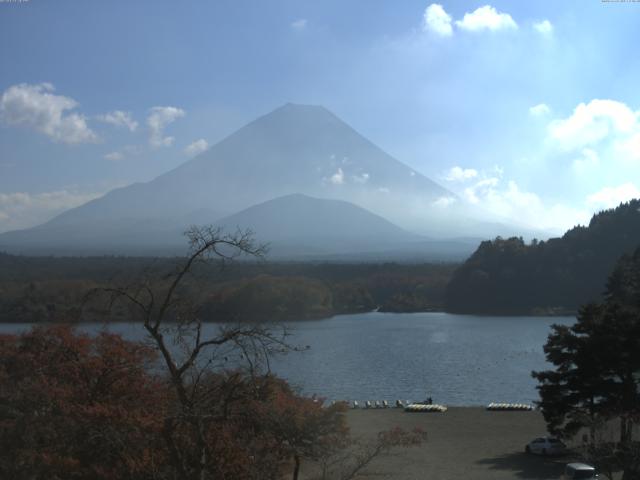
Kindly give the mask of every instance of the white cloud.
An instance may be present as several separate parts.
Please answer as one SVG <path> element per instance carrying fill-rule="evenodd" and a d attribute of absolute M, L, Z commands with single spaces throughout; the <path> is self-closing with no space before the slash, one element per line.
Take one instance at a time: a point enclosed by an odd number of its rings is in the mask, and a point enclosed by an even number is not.
<path fill-rule="evenodd" d="M 473 185 L 464 189 L 464 195 L 467 200 L 471 203 L 476 204 L 480 203 L 480 197 L 485 196 L 495 187 L 500 183 L 500 179 L 496 177 L 488 177 L 480 180 Z"/>
<path fill-rule="evenodd" d="M 378 192 L 385 194 L 389 194 L 390 193 L 390 189 L 386 187 L 380 187 L 379 189 L 378 187 Z"/>
<path fill-rule="evenodd" d="M 582 156 L 573 160 L 572 165 L 573 170 L 578 174 L 583 174 L 587 172 L 600 164 L 600 159 L 598 153 L 592 149 L 586 148 L 582 150 Z"/>
<path fill-rule="evenodd" d="M 46 221 L 65 210 L 81 205 L 102 195 L 104 193 L 84 193 L 65 190 L 46 192 L 33 194 L 24 192 L 6 193 L 0 193 L 0 232 L 30 227 Z"/>
<path fill-rule="evenodd" d="M 586 202 L 588 206 L 595 208 L 612 208 L 618 206 L 621 202 L 626 202 L 633 199 L 640 198 L 640 191 L 637 186 L 630 182 L 628 182 L 615 187 L 605 187 L 598 191 L 588 196 Z"/>
<path fill-rule="evenodd" d="M 115 151 L 108 153 L 103 156 L 106 160 L 113 161 L 119 161 L 123 159 L 124 159 L 124 155 L 121 152 Z"/>
<path fill-rule="evenodd" d="M 452 18 L 444 9 L 442 5 L 434 3 L 428 6 L 425 10 L 423 18 L 423 31 L 429 31 L 441 36 L 451 36 L 453 32 L 452 25 Z"/>
<path fill-rule="evenodd" d="M 442 196 L 433 202 L 433 205 L 440 208 L 445 208 L 455 203 L 456 202 L 456 198 L 451 196 Z"/>
<path fill-rule="evenodd" d="M 623 160 L 640 161 L 640 131 L 631 136 L 620 140 L 616 142 L 615 148 L 617 149 Z M 640 124 L 638 129 L 640 130 Z"/>
<path fill-rule="evenodd" d="M 170 146 L 174 143 L 174 138 L 170 136 L 164 137 L 164 128 L 171 123 L 185 115 L 185 111 L 177 107 L 165 106 L 156 106 L 151 109 L 148 117 L 147 118 L 147 125 L 150 131 L 150 137 L 149 142 L 154 147 L 165 147 Z"/>
<path fill-rule="evenodd" d="M 464 169 L 458 166 L 454 166 L 446 173 L 444 177 L 446 181 L 453 182 L 465 182 L 474 178 L 478 176 L 478 171 L 474 169 Z"/>
<path fill-rule="evenodd" d="M 493 6 L 485 5 L 477 9 L 471 13 L 465 13 L 463 19 L 455 22 L 457 26 L 461 29 L 473 32 L 485 30 L 498 31 L 496 30 L 517 29 L 517 24 L 509 14 L 498 12 Z"/>
<path fill-rule="evenodd" d="M 101 115 L 97 115 L 97 119 L 103 122 L 113 125 L 117 127 L 126 127 L 132 132 L 136 130 L 138 126 L 138 122 L 133 119 L 131 113 L 123 111 L 118 110 Z"/>
<path fill-rule="evenodd" d="M 367 183 L 370 177 L 368 173 L 363 173 L 360 175 L 355 175 L 354 174 L 353 179 L 355 183 L 363 184 Z"/>
<path fill-rule="evenodd" d="M 204 139 L 200 139 L 195 141 L 189 145 L 183 151 L 188 155 L 194 156 L 205 151 L 209 146 L 208 142 Z"/>
<path fill-rule="evenodd" d="M 522 190 L 515 181 L 508 181 L 505 188 L 500 179 L 493 177 L 482 180 L 471 189 L 465 189 L 466 198 L 473 203 L 492 213 L 516 224 L 526 225 L 532 228 L 553 231 L 560 233 L 578 224 L 587 224 L 592 213 L 586 209 L 580 209 L 557 203 L 552 205 L 545 204 L 539 196 L 535 193 Z"/>
<path fill-rule="evenodd" d="M 529 108 L 529 112 L 531 116 L 539 117 L 544 116 L 550 113 L 550 110 L 549 106 L 544 103 L 541 103 Z"/>
<path fill-rule="evenodd" d="M 587 223 L 592 212 L 585 208 L 575 208 L 558 203 L 550 205 L 546 203 L 535 193 L 524 190 L 513 180 L 503 180 L 504 171 L 501 167 L 495 166 L 487 172 L 478 172 L 466 181 L 474 180 L 460 191 L 461 197 L 467 202 L 477 206 L 508 223 L 527 226 L 534 229 L 552 231 L 560 233 L 580 223 Z M 453 201 L 444 197 L 437 200 L 433 204 L 442 207 L 450 205 Z M 459 174 L 457 178 L 465 177 Z"/>
<path fill-rule="evenodd" d="M 0 100 L 0 118 L 9 125 L 20 126 L 31 128 L 46 135 L 54 141 L 73 144 L 97 142 L 98 137 L 87 125 L 85 116 L 77 113 L 68 112 L 79 105 L 76 101 L 68 97 L 54 94 L 54 87 L 50 83 L 32 84 L 22 84 L 14 85 L 5 90 Z"/>
<path fill-rule="evenodd" d="M 583 103 L 579 104 L 569 118 L 553 120 L 548 127 L 549 137 L 565 150 L 572 150 L 597 144 L 605 139 L 610 139 L 614 136 L 629 136 L 640 130 L 638 119 L 639 115 L 631 110 L 626 104 L 616 101 L 595 99 L 587 104 Z"/>
<path fill-rule="evenodd" d="M 553 33 L 553 26 L 549 20 L 545 19 L 545 20 L 538 22 L 537 22 L 533 24 L 533 28 L 539 33 L 544 36 L 545 36 L 549 35 Z"/>
<path fill-rule="evenodd" d="M 340 185 L 344 183 L 344 173 L 342 169 L 338 168 L 337 172 L 330 177 L 330 182 L 335 185 Z"/>
<path fill-rule="evenodd" d="M 301 18 L 294 21 L 289 25 L 293 28 L 293 29 L 298 31 L 303 30 L 306 28 L 308 22 L 307 19 L 305 19 Z"/>
<path fill-rule="evenodd" d="M 110 152 L 104 155 L 103 158 L 110 161 L 119 161 L 134 155 L 138 155 L 142 153 L 142 149 L 140 146 L 132 145 L 126 145 L 119 150 Z"/>

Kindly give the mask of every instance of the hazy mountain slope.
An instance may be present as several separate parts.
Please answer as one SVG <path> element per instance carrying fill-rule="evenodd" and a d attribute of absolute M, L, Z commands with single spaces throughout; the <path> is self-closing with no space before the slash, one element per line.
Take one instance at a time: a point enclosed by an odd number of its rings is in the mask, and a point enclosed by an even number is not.
<path fill-rule="evenodd" d="M 249 124 L 198 157 L 156 180 L 158 184 L 167 187 L 197 178 L 208 185 L 215 182 L 218 202 L 227 206 L 233 211 L 270 198 L 298 192 L 324 197 L 353 199 L 374 191 L 382 197 L 393 191 L 414 191 L 433 199 L 453 194 L 385 153 L 323 107 L 288 104 Z"/>
<path fill-rule="evenodd" d="M 70 251 L 79 246 L 93 253 L 103 251 L 111 253 L 134 246 L 137 253 L 144 253 L 145 244 L 152 248 L 174 245 L 181 241 L 180 234 L 189 223 L 210 223 L 249 207 L 278 197 L 296 193 L 348 201 L 373 212 L 404 228 L 432 237 L 480 236 L 485 238 L 503 232 L 494 225 L 483 224 L 477 212 L 468 211 L 452 193 L 385 153 L 323 107 L 287 104 L 245 126 L 195 158 L 147 183 L 139 183 L 111 191 L 103 197 L 71 210 L 36 228 L 0 235 L 0 248 L 16 251 L 40 250 L 40 253 Z"/>
<path fill-rule="evenodd" d="M 350 261 L 356 260 L 365 261 L 388 260 L 407 261 L 444 260 L 460 260 L 469 257 L 481 239 L 452 239 L 448 241 L 435 241 L 403 230 L 385 219 L 349 202 L 337 200 L 315 198 L 299 194 L 294 194 L 277 198 L 249 208 L 221 220 L 217 224 L 228 230 L 239 228 L 252 228 L 257 238 L 270 244 L 269 257 L 274 258 Z"/>
<path fill-rule="evenodd" d="M 442 196 L 455 197 L 452 193 L 385 153 L 323 107 L 287 104 L 245 126 L 195 158 L 147 183 L 139 183 L 115 190 L 101 198 L 64 213 L 50 223 L 79 221 L 98 216 L 103 219 L 118 218 L 156 218 L 162 215 L 175 215 L 197 209 L 208 208 L 227 215 L 261 202 L 287 194 L 300 193 L 328 198 L 388 200 L 389 193 L 414 192 L 428 199 L 436 199 Z"/>
<path fill-rule="evenodd" d="M 614 209 L 604 211 L 593 216 L 588 227 L 576 227 L 566 232 L 563 237 L 528 245 L 518 238 L 504 239 L 483 242 L 476 251 L 455 273 L 447 288 L 446 303 L 448 311 L 466 313 L 525 313 L 574 311 L 582 304 L 592 301 L 600 301 L 605 288 L 606 281 L 618 259 L 623 255 L 632 253 L 640 244 L 640 200 L 633 200 Z"/>
<path fill-rule="evenodd" d="M 259 240 L 269 242 L 280 251 L 285 247 L 291 247 L 298 251 L 343 253 L 350 252 L 364 252 L 382 248 L 397 247 L 408 243 L 420 241 L 422 237 L 407 232 L 381 217 L 346 201 L 314 198 L 298 193 L 277 198 L 251 207 L 221 220 L 216 223 L 228 230 L 239 228 L 251 228 Z"/>
<path fill-rule="evenodd" d="M 201 210 L 182 215 L 176 215 L 156 218 L 152 217 L 104 218 L 98 214 L 88 219 L 77 219 L 70 217 L 63 217 L 30 229 L 7 232 L 0 235 L 0 251 L 4 250 L 12 253 L 44 255 L 100 255 L 104 254 L 131 255 L 182 255 L 187 247 L 183 233 L 190 224 L 212 224 L 221 215 L 209 210 Z"/>

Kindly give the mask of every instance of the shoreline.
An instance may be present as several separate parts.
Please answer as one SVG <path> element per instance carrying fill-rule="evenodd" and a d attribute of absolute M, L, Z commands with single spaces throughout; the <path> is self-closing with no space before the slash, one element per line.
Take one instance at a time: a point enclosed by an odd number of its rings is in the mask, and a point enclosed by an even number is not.
<path fill-rule="evenodd" d="M 562 312 L 546 313 L 542 312 L 516 313 L 471 313 L 467 312 L 461 313 L 443 310 L 405 311 L 384 311 L 377 309 L 367 311 L 342 312 L 326 316 L 312 316 L 294 319 L 280 319 L 272 321 L 256 322 L 257 321 L 233 322 L 242 324 L 259 323 L 270 323 L 276 325 L 282 324 L 315 322 L 332 319 L 337 317 L 363 315 L 376 314 L 384 315 L 388 314 L 401 315 L 440 314 L 475 317 L 493 317 L 504 318 L 508 317 L 523 318 L 530 318 L 534 317 L 547 318 L 552 318 L 575 317 L 578 312 Z M 133 321 L 123 320 L 100 321 L 94 320 L 64 321 L 50 320 L 38 322 L 10 321 L 0 319 L 0 325 L 46 325 L 67 324 L 78 325 L 125 324 L 138 323 Z M 222 325 L 229 322 L 208 321 L 204 320 L 202 325 Z"/>

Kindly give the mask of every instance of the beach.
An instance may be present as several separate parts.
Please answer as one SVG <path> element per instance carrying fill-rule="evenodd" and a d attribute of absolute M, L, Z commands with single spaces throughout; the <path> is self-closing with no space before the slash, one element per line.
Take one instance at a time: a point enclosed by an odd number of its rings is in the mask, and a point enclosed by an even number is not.
<path fill-rule="evenodd" d="M 408 430 L 419 427 L 427 432 L 428 441 L 420 446 L 394 450 L 393 454 L 376 459 L 364 472 L 362 478 L 409 480 L 456 480 L 465 479 L 484 480 L 519 479 L 556 479 L 561 477 L 565 465 L 576 457 L 546 457 L 524 454 L 524 446 L 535 437 L 546 435 L 545 423 L 539 411 L 509 411 L 491 412 L 479 407 L 452 407 L 445 413 L 407 413 L 400 409 L 352 409 L 346 414 L 353 436 L 373 438 L 378 431 L 399 427 Z"/>

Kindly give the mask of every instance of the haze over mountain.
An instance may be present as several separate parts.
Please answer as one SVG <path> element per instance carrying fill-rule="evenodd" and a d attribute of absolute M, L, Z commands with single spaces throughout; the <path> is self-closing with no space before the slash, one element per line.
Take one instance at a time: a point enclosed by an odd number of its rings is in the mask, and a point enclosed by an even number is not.
<path fill-rule="evenodd" d="M 248 208 L 216 222 L 227 231 L 239 227 L 250 225 L 257 238 L 274 244 L 306 247 L 323 251 L 369 250 L 398 244 L 419 241 L 421 237 L 407 232 L 381 217 L 351 203 L 339 200 L 319 199 L 300 194 L 293 194 L 277 198 Z"/>
<path fill-rule="evenodd" d="M 478 241 L 454 240 L 441 244 L 402 229 L 383 218 L 351 203 L 342 200 L 320 199 L 300 194 L 291 194 L 256 205 L 216 222 L 228 232 L 242 226 L 250 225 L 258 239 L 269 243 L 269 256 L 273 258 L 281 257 L 300 259 L 340 259 L 342 255 L 362 259 L 370 257 L 402 259 L 463 259 L 471 253 Z"/>
<path fill-rule="evenodd" d="M 276 238 L 279 244 L 292 246 L 297 242 L 315 235 L 319 238 L 347 235 L 347 230 L 334 224 L 339 217 L 347 224 L 357 226 L 361 219 L 359 240 L 344 242 L 342 251 L 371 250 L 375 233 L 369 230 L 374 214 L 361 210 L 367 209 L 408 230 L 431 237 L 492 236 L 501 232 L 497 225 L 482 224 L 481 212 L 471 212 L 458 201 L 456 195 L 387 154 L 323 107 L 287 104 L 255 120 L 193 159 L 147 183 L 139 183 L 111 191 L 103 197 L 63 213 L 49 222 L 34 228 L 0 235 L 0 246 L 11 251 L 36 249 L 44 253 L 82 246 L 84 251 L 122 251 L 128 248 L 160 248 L 181 245 L 180 233 L 190 224 L 212 223 L 255 205 L 280 197 L 295 194 L 347 201 L 356 205 L 315 203 L 324 213 L 307 212 L 307 219 L 300 209 L 296 223 L 298 231 L 283 229 Z M 261 206 L 260 211 L 269 210 L 264 218 L 250 210 L 235 218 L 236 224 L 273 234 L 279 229 L 267 225 L 266 218 L 279 219 L 277 209 L 291 207 L 292 198 Z M 390 247 L 400 241 L 402 230 L 387 222 L 384 238 L 376 239 L 377 245 Z M 347 212 L 358 212 L 359 221 L 348 221 Z M 344 209 L 344 218 L 334 214 Z M 385 220 L 378 217 L 377 229 Z M 328 210 L 332 211 L 332 223 L 326 221 L 330 216 Z"/>

